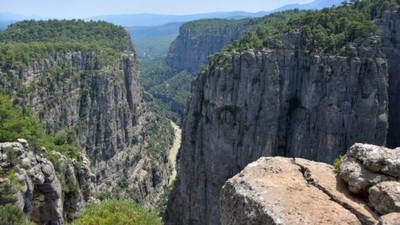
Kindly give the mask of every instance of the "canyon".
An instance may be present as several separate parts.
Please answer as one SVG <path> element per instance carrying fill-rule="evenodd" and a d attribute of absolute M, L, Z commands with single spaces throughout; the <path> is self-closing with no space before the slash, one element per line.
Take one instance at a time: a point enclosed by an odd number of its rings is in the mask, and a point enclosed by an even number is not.
<path fill-rule="evenodd" d="M 400 16 L 397 6 L 391 10 L 385 11 L 380 18 L 374 21 L 382 37 L 359 38 L 349 45 L 350 56 L 322 54 L 315 51 L 315 47 L 307 37 L 295 32 L 287 33 L 282 36 L 282 44 L 278 47 L 272 44 L 262 50 L 224 51 L 213 56 L 206 68 L 201 71 L 193 84 L 185 114 L 178 178 L 171 196 L 165 218 L 167 224 L 220 224 L 219 198 L 221 189 L 226 180 L 239 172 L 249 164 L 263 156 L 274 156 L 297 157 L 331 163 L 355 143 L 369 143 L 383 146 L 398 139 L 395 133 L 398 129 L 396 125 L 398 105 L 394 99 L 398 90 L 396 80 L 398 31 L 398 20 Z M 200 53 L 205 48 L 199 48 Z"/>
<path fill-rule="evenodd" d="M 10 96 L 12 106 L 40 121 L 49 140 L 59 143 L 47 148 L 41 146 L 29 135 L 0 143 L 0 188 L 5 191 L 0 193 L 0 204 L 15 204 L 37 224 L 61 224 L 72 221 L 90 203 L 110 198 L 131 199 L 149 209 L 159 208 L 166 225 L 186 225 L 271 224 L 371 224 L 398 219 L 398 157 L 400 110 L 398 105 L 400 82 L 397 76 L 400 56 L 400 7 L 392 5 L 373 17 L 373 29 L 368 30 L 368 22 L 357 17 L 349 24 L 346 17 L 340 19 L 344 25 L 354 25 L 350 31 L 329 36 L 327 29 L 312 25 L 315 14 L 320 19 L 337 10 L 342 13 L 350 6 L 306 12 L 294 10 L 257 19 L 228 20 L 212 19 L 184 23 L 180 29 L 180 34 L 171 46 L 165 63 L 176 71 L 179 76 L 161 75 L 169 78 L 146 93 L 139 83 L 140 71 L 136 53 L 127 30 L 104 22 L 62 21 L 48 21 L 47 24 L 69 23 L 105 34 L 103 42 L 95 43 L 99 37 L 81 37 L 83 44 L 78 45 L 75 36 L 65 38 L 72 42 L 45 44 L 52 29 L 37 40 L 19 43 L 25 29 L 32 36 L 24 22 L 11 26 L 0 38 L 5 43 L 0 52 L 0 94 Z M 177 101 L 164 93 L 166 88 L 179 89 L 180 81 L 189 83 L 193 75 L 191 91 L 184 111 L 182 96 Z M 165 117 L 156 99 L 169 100 L 183 119 L 181 127 Z M 15 52 L 14 44 L 29 53 Z M 330 166 L 342 154 L 337 168 Z M 347 9 L 358 15 L 358 9 Z"/>

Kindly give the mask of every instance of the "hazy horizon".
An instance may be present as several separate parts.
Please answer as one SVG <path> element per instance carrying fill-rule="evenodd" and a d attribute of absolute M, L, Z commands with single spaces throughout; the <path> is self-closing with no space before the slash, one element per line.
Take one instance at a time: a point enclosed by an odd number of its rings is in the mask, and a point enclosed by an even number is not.
<path fill-rule="evenodd" d="M 284 0 L 280 1 L 264 0 L 220 0 L 217 2 L 210 0 L 197 1 L 193 0 L 185 0 L 185 2 L 180 2 L 183 0 L 157 0 L 142 2 L 139 0 L 113 0 L 112 2 L 108 0 L 72 0 L 68 1 L 58 0 L 14 0 L 10 1 L 0 0 L 0 13 L 9 13 L 22 16 L 31 17 L 63 19 L 81 18 L 82 19 L 98 16 L 124 14 L 140 14 L 145 13 L 154 14 L 177 15 L 183 15 L 207 13 L 218 12 L 223 12 L 240 11 L 251 12 L 268 11 L 273 10 L 288 4 L 303 4 L 312 2 L 314 0 Z"/>

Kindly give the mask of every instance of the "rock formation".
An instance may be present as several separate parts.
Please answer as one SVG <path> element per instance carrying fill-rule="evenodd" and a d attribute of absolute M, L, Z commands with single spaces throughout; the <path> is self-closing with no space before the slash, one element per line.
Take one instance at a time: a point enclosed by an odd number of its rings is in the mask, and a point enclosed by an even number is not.
<path fill-rule="evenodd" d="M 82 160 L 79 164 L 77 161 L 71 161 L 59 153 L 53 151 L 48 153 L 46 149 L 42 149 L 41 153 L 33 152 L 25 140 L 19 138 L 18 142 L 0 143 L 0 172 L 3 176 L 0 180 L 0 204 L 12 203 L 18 205 L 26 214 L 30 215 L 32 221 L 38 224 L 63 224 L 65 219 L 72 219 L 91 199 L 93 188 L 94 175 L 91 173 L 89 161 L 82 154 Z M 46 158 L 52 153 L 61 163 L 58 172 L 51 161 Z"/>
<path fill-rule="evenodd" d="M 243 170 L 225 183 L 221 193 L 221 225 L 227 225 L 244 224 L 248 225 L 297 224 L 353 224 L 372 225 L 377 224 L 396 225 L 400 223 L 399 211 L 400 199 L 399 165 L 400 161 L 400 149 L 394 150 L 367 144 L 355 144 L 347 152 L 341 162 L 339 173 L 330 165 L 298 158 L 269 157 L 260 159 L 250 164 Z M 364 184 L 366 180 L 372 181 L 366 189 Z M 381 181 L 383 176 L 392 181 Z M 358 163 L 358 168 L 354 167 L 354 162 Z"/>
<path fill-rule="evenodd" d="M 27 104 L 44 125 L 47 133 L 53 134 L 59 130 L 68 128 L 76 131 L 80 144 L 85 147 L 88 156 L 94 164 L 109 159 L 118 152 L 132 144 L 134 137 L 131 131 L 140 115 L 140 108 L 139 104 L 141 99 L 140 88 L 138 82 L 139 73 L 134 51 L 121 54 L 121 60 L 110 63 L 104 66 L 99 63 L 100 57 L 93 52 L 72 52 L 53 54 L 46 58 L 36 59 L 31 65 L 18 68 L 18 70 L 3 69 L 1 73 L 8 74 L 2 84 L 8 93 L 24 92 L 12 84 L 19 78 L 24 86 L 31 87 L 32 91 L 25 93 L 24 99 L 27 99 Z"/>
<path fill-rule="evenodd" d="M 185 23 L 180 28 L 179 35 L 175 41 L 171 44 L 166 61 L 169 66 L 179 71 L 186 70 L 193 74 L 197 73 L 202 65 L 207 63 L 208 56 L 221 50 L 225 46 L 240 38 L 244 34 L 252 27 L 248 20 L 237 21 L 233 20 L 214 19 L 212 20 L 201 20 Z"/>
<path fill-rule="evenodd" d="M 337 178 L 337 174 L 333 166 L 298 158 L 269 157 L 260 159 L 250 164 L 242 171 L 226 182 L 221 193 L 221 225 L 277 225 L 330 224 L 353 224 L 372 225 L 377 222 L 378 216 L 366 204 L 363 200 L 357 199 L 350 193 L 345 182 Z"/>
<path fill-rule="evenodd" d="M 186 116 L 183 126 L 183 136 L 180 154 L 180 173 L 171 197 L 166 217 L 167 224 L 219 224 L 219 215 L 218 198 L 223 183 L 250 163 L 262 156 L 271 156 L 275 155 L 299 157 L 332 163 L 334 159 L 346 149 L 357 142 L 366 142 L 381 145 L 385 145 L 388 114 L 386 107 L 388 98 L 386 86 L 387 81 L 386 60 L 377 56 L 378 46 L 361 43 L 355 44 L 351 51 L 354 56 L 347 57 L 323 55 L 313 52 L 309 41 L 298 33 L 289 33 L 284 35 L 281 48 L 267 48 L 262 51 L 248 51 L 241 53 L 222 53 L 215 56 L 207 68 L 192 85 L 192 91 L 186 110 Z M 373 38 L 369 43 L 376 43 Z"/>
<path fill-rule="evenodd" d="M 389 104 L 389 124 L 387 142 L 387 146 L 394 148 L 400 146 L 400 105 L 395 103 L 400 102 L 400 76 L 397 75 L 400 70 L 400 65 L 399 61 L 400 57 L 400 7 L 396 7 L 390 10 L 384 11 L 381 18 L 376 20 L 375 23 L 382 38 L 382 50 L 385 54 L 388 62 L 388 71 L 389 77 L 388 82 L 389 86 L 388 90 L 389 96 L 389 102 L 394 104 Z"/>
<path fill-rule="evenodd" d="M 349 189 L 353 193 L 368 197 L 370 203 L 377 212 L 382 215 L 400 212 L 400 185 L 399 181 L 400 173 L 400 149 L 396 149 L 394 150 L 367 144 L 356 144 L 350 148 L 341 162 L 339 176 L 348 183 Z"/>

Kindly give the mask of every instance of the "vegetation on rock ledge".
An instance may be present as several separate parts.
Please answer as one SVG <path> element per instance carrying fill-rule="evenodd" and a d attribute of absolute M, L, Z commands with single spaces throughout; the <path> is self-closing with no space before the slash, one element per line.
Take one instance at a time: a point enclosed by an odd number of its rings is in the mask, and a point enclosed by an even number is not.
<path fill-rule="evenodd" d="M 116 224 L 133 225 L 160 225 L 162 224 L 156 213 L 150 212 L 135 203 L 131 200 L 105 200 L 98 204 L 93 204 L 86 208 L 84 210 L 81 215 L 72 225 L 112 225 Z"/>
<path fill-rule="evenodd" d="M 43 146 L 50 150 L 55 150 L 66 156 L 79 160 L 80 156 L 80 151 L 75 137 L 71 137 L 72 133 L 61 131 L 56 134 L 56 137 L 46 135 L 39 121 L 32 116 L 29 110 L 25 108 L 19 109 L 14 105 L 9 97 L 0 95 L 0 117 L 1 121 L 0 126 L 0 142 L 6 142 L 15 141 L 19 138 L 27 139 L 35 151 L 36 150 Z M 52 160 L 56 167 L 57 163 L 53 160 Z M 50 159 L 54 159 L 57 157 L 50 157 Z"/>

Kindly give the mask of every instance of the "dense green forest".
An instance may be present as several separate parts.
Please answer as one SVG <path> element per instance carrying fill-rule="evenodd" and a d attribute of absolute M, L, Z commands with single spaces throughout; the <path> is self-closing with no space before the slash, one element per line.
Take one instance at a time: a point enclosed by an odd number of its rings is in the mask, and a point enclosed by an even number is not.
<path fill-rule="evenodd" d="M 363 1 L 359 0 L 354 0 L 347 3 L 345 1 L 340 7 L 328 8 L 322 10 L 300 11 L 296 10 L 280 12 L 263 18 L 257 28 L 243 36 L 242 38 L 231 45 L 225 47 L 225 51 L 241 51 L 249 49 L 261 49 L 265 47 L 271 47 L 280 46 L 280 40 L 283 34 L 289 32 L 301 32 L 301 34 L 309 39 L 313 40 L 312 44 L 316 51 L 333 54 L 347 54 L 346 50 L 349 44 L 358 39 L 366 38 L 377 34 L 376 28 L 372 20 L 380 16 L 383 11 L 391 7 L 400 3 L 400 0 L 378 0 L 374 1 L 370 0 Z"/>
<path fill-rule="evenodd" d="M 117 53 L 126 50 L 132 50 L 129 33 L 123 27 L 117 26 L 104 22 L 85 22 L 82 20 L 56 20 L 40 21 L 30 20 L 15 23 L 10 25 L 7 29 L 0 33 L 0 66 L 7 66 L 26 65 L 32 62 L 33 59 L 38 57 L 40 58 L 45 57 L 49 54 L 55 53 L 77 51 L 91 51 L 99 53 L 104 53 L 110 61 L 114 57 L 118 57 Z"/>

